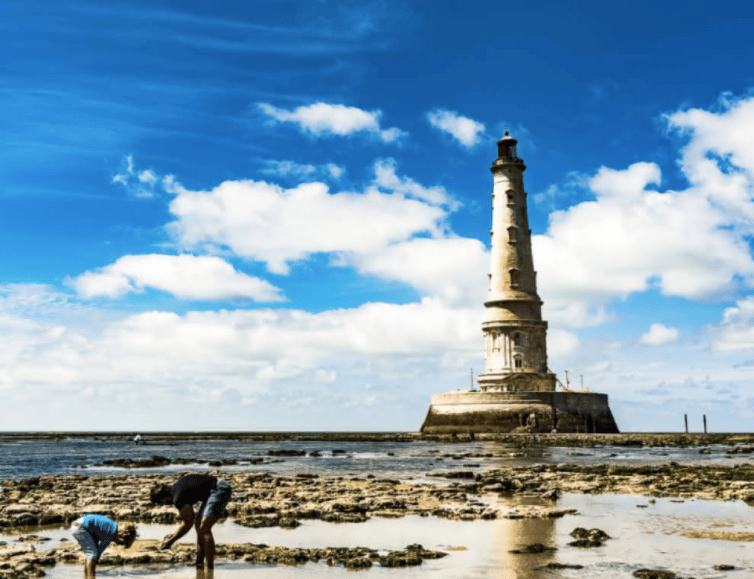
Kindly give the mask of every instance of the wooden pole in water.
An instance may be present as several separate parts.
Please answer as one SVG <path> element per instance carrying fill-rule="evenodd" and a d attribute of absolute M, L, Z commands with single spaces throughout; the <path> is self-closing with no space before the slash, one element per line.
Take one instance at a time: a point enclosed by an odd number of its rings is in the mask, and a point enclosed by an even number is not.
<path fill-rule="evenodd" d="M 685 429 L 685 433 L 688 434 L 688 421 L 687 414 L 684 414 L 684 421 Z"/>
<path fill-rule="evenodd" d="M 707 434 L 707 423 L 706 414 L 703 414 L 703 421 L 704 429 L 704 433 Z"/>

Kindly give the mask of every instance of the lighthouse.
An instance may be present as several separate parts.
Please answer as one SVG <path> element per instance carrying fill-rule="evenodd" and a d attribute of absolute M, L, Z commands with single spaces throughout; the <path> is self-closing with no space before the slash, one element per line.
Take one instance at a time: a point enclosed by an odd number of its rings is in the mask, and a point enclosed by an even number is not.
<path fill-rule="evenodd" d="M 478 377 L 479 390 L 458 390 L 431 395 L 429 408 L 421 428 L 422 434 L 439 435 L 479 434 L 494 436 L 503 433 L 597 433 L 615 433 L 619 431 L 609 406 L 608 395 L 586 390 L 573 391 L 565 388 L 556 391 L 556 375 L 548 370 L 546 341 L 547 323 L 540 314 L 543 303 L 538 295 L 527 209 L 527 194 L 524 187 L 523 176 L 526 166 L 517 153 L 517 141 L 507 131 L 497 143 L 497 156 L 490 169 L 493 175 L 491 240 L 487 298 L 484 303 L 486 314 L 483 326 L 485 369 Z"/>
<path fill-rule="evenodd" d="M 485 302 L 486 318 L 482 326 L 484 338 L 485 370 L 478 378 L 481 392 L 513 392 L 530 391 L 551 392 L 555 390 L 555 375 L 548 370 L 546 347 L 547 322 L 541 319 L 542 302 L 537 292 L 527 208 L 527 194 L 524 187 L 523 176 L 526 166 L 517 153 L 517 142 L 506 129 L 504 136 L 497 143 L 497 156 L 490 169 L 493 174 L 492 217 L 489 283 L 487 298 Z"/>

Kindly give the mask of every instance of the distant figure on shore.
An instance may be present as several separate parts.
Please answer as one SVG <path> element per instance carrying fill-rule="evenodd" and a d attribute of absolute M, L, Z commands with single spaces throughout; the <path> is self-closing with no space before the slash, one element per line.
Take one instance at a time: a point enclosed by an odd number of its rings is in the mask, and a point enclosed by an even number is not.
<path fill-rule="evenodd" d="M 194 525 L 197 533 L 197 547 L 196 568 L 203 569 L 206 561 L 206 569 L 213 569 L 215 545 L 211 527 L 220 519 L 227 516 L 227 505 L 231 497 L 232 489 L 226 481 L 207 474 L 191 474 L 184 476 L 171 486 L 160 484 L 153 486 L 150 492 L 151 502 L 159 504 L 173 504 L 178 510 L 181 523 L 175 532 L 166 536 L 161 545 L 161 549 L 168 549 L 179 539 L 189 532 Z M 193 504 L 201 502 L 199 509 L 194 513 Z"/>
<path fill-rule="evenodd" d="M 108 517 L 94 514 L 87 514 L 72 522 L 71 528 L 72 534 L 82 548 L 86 559 L 84 569 L 84 579 L 94 579 L 96 574 L 96 566 L 107 547 L 112 542 L 128 548 L 132 545 L 137 535 L 135 524 L 129 523 L 119 525 Z"/>
<path fill-rule="evenodd" d="M 141 434 L 136 434 L 133 440 L 134 443 L 136 444 L 140 444 L 142 439 L 140 435 Z"/>

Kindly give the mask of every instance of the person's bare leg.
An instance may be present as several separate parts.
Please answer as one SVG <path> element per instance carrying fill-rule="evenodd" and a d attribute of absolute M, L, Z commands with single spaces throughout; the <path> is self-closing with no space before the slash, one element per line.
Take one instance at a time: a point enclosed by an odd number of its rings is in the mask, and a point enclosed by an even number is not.
<path fill-rule="evenodd" d="M 204 569 L 205 552 L 200 530 L 200 526 L 202 519 L 198 515 L 195 519 L 195 528 L 197 535 L 196 558 L 196 562 L 195 564 L 197 569 Z"/>
<path fill-rule="evenodd" d="M 218 519 L 212 516 L 208 516 L 202 518 L 198 533 L 199 538 L 202 544 L 206 566 L 207 569 L 214 569 L 214 561 L 215 545 L 212 533 L 212 527 Z"/>
<path fill-rule="evenodd" d="M 94 560 L 87 558 L 84 567 L 84 579 L 95 579 L 96 571 L 96 564 Z"/>

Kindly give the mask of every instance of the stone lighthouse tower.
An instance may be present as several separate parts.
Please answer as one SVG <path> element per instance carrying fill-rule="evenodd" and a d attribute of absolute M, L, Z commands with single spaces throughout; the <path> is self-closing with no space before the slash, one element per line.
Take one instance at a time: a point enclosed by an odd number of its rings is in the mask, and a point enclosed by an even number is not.
<path fill-rule="evenodd" d="M 485 372 L 477 377 L 481 392 L 519 392 L 526 391 L 551 392 L 555 390 L 555 374 L 548 372 L 546 346 L 547 322 L 542 320 L 541 311 L 542 302 L 537 293 L 527 209 L 527 196 L 523 183 L 524 161 L 517 156 L 517 142 L 507 131 L 497 143 L 498 155 L 491 168 L 493 175 L 491 247 L 491 259 L 488 294 L 485 304 L 487 315 L 482 327 L 485 346 Z"/>
<path fill-rule="evenodd" d="M 609 406 L 607 395 L 582 389 L 577 391 L 564 388 L 556 392 L 556 376 L 548 370 L 546 343 L 547 322 L 541 319 L 542 302 L 537 291 L 527 210 L 527 195 L 523 185 L 524 161 L 517 156 L 517 142 L 507 131 L 497 143 L 497 158 L 490 167 L 493 174 L 491 249 L 491 262 L 488 280 L 488 294 L 485 302 L 486 318 L 482 325 L 485 353 L 485 371 L 478 376 L 479 389 L 460 390 L 430 396 L 430 406 L 421 428 L 421 433 L 434 435 L 491 434 L 525 432 L 618 433 L 618 428 Z"/>

